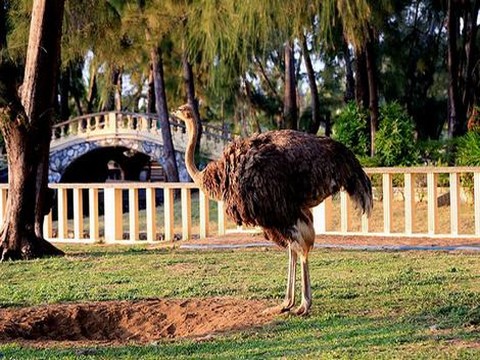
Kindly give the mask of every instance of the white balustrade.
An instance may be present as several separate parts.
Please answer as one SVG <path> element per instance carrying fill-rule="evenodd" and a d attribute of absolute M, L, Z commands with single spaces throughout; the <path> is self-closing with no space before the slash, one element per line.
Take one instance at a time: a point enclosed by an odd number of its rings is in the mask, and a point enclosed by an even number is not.
<path fill-rule="evenodd" d="M 203 238 L 213 235 L 223 235 L 239 229 L 225 218 L 225 203 L 210 200 L 192 183 L 122 183 L 97 184 L 50 184 L 57 194 L 54 209 L 45 217 L 44 236 L 52 241 L 126 243 L 169 241 L 180 239 Z M 363 235 L 477 238 L 480 234 L 480 168 L 460 168 L 456 167 L 420 168 L 371 168 L 365 170 L 371 175 L 374 188 L 374 208 L 370 219 L 353 210 L 349 197 L 343 192 L 334 198 L 330 197 L 313 210 L 316 234 L 340 234 Z M 7 203 L 8 185 L 0 185 L 0 220 L 4 219 Z M 216 202 L 217 213 L 210 214 L 211 207 Z M 199 211 L 191 211 L 194 204 Z"/>
<path fill-rule="evenodd" d="M 159 122 L 158 116 L 151 114 L 139 114 L 127 112 L 106 112 L 102 113 L 92 114 L 82 116 L 54 125 L 52 134 L 51 151 L 59 150 L 67 147 L 73 144 L 99 138 L 105 139 L 112 138 L 116 138 L 124 136 L 129 138 L 135 137 L 139 140 L 144 140 L 163 144 L 163 139 L 160 135 Z M 201 145 L 201 150 L 204 155 L 212 159 L 220 156 L 226 143 L 233 137 L 224 129 L 209 125 L 203 125 Z M 174 118 L 170 118 L 170 125 L 174 146 L 177 151 L 184 151 L 186 147 L 188 139 L 185 135 L 185 125 Z"/>

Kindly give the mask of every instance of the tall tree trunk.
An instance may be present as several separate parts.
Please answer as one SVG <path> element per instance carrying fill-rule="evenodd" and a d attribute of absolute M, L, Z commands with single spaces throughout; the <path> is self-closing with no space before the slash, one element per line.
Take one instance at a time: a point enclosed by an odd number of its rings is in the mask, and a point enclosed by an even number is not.
<path fill-rule="evenodd" d="M 83 111 L 82 102 L 80 96 L 76 90 L 74 89 L 72 89 L 72 95 L 74 99 L 75 105 L 77 112 L 78 116 L 82 116 L 83 115 Z"/>
<path fill-rule="evenodd" d="M 355 81 L 353 69 L 351 53 L 349 47 L 348 43 L 344 37 L 343 44 L 343 51 L 345 64 L 346 76 L 345 83 L 346 89 L 345 87 L 344 102 L 348 103 L 355 100 Z"/>
<path fill-rule="evenodd" d="M 121 110 L 121 96 L 118 96 L 118 91 L 121 95 L 121 88 L 119 91 L 119 81 L 121 85 L 121 69 L 116 65 L 112 65 L 110 71 L 110 75 L 109 84 L 107 84 L 107 89 L 106 98 L 102 110 L 105 111 L 118 110 L 119 106 Z"/>
<path fill-rule="evenodd" d="M 15 80 L 3 78 L 0 81 L 7 91 L 0 93 L 0 103 L 1 129 L 6 145 L 9 169 L 9 192 L 5 220 L 0 233 L 0 246 L 1 260 L 14 259 L 28 259 L 50 255 L 60 255 L 64 253 L 46 241 L 42 234 L 43 221 L 49 202 L 46 196 L 51 193 L 47 186 L 48 158 L 51 135 L 51 125 L 58 72 L 58 62 L 60 54 L 60 43 L 64 4 L 64 0 L 34 0 L 24 77 L 21 98 L 17 92 Z"/>
<path fill-rule="evenodd" d="M 60 77 L 59 93 L 60 103 L 60 118 L 63 122 L 63 120 L 67 120 L 70 116 L 69 102 L 70 84 L 70 67 L 68 66 L 62 73 Z"/>
<path fill-rule="evenodd" d="M 479 16 L 480 4 L 480 0 L 465 3 L 463 34 L 464 34 L 464 54 L 465 58 L 463 71 L 464 87 L 462 94 L 462 98 L 463 108 L 465 112 L 465 121 L 469 114 L 473 112 L 475 104 L 475 98 L 474 69 L 478 60 L 478 50 L 477 41 L 478 27 L 477 20 Z M 463 130 L 465 130 L 465 126 L 463 126 Z"/>
<path fill-rule="evenodd" d="M 6 48 L 7 40 L 7 9 L 9 6 L 9 1 L 7 0 L 0 0 L 0 49 L 5 48 Z"/>
<path fill-rule="evenodd" d="M 155 86 L 153 72 L 152 65 L 150 65 L 150 70 L 148 80 L 148 85 L 147 106 L 147 112 L 150 113 L 156 113 L 155 92 Z"/>
<path fill-rule="evenodd" d="M 378 81 L 376 60 L 375 51 L 375 40 L 373 30 L 374 29 L 370 28 L 370 35 L 365 47 L 365 51 L 366 59 L 368 83 L 369 97 L 370 132 L 371 156 L 375 156 L 375 136 L 378 129 L 379 123 L 379 115 L 378 92 Z"/>
<path fill-rule="evenodd" d="M 297 129 L 298 117 L 298 111 L 296 95 L 295 67 L 294 60 L 294 56 L 292 44 L 289 42 L 286 43 L 284 48 L 285 70 L 285 79 L 284 102 L 284 127 L 288 129 Z"/>
<path fill-rule="evenodd" d="M 70 92 L 75 104 L 76 111 L 78 116 L 82 116 L 84 112 L 84 108 L 82 104 L 82 94 L 84 90 L 83 87 L 83 76 L 84 72 L 83 71 L 84 62 L 83 58 L 79 59 L 69 62 L 70 76 Z"/>
<path fill-rule="evenodd" d="M 179 180 L 178 169 L 176 161 L 172 138 L 171 134 L 165 87 L 163 68 L 163 62 L 161 49 L 158 47 L 153 47 L 150 52 L 151 61 L 152 65 L 155 91 L 155 100 L 157 113 L 160 118 L 160 125 L 162 134 L 164 151 L 164 166 L 168 182 L 178 182 Z"/>
<path fill-rule="evenodd" d="M 115 110 L 117 111 L 121 111 L 122 109 L 122 93 L 123 81 L 122 76 L 123 70 L 120 66 L 117 71 L 114 85 L 114 96 Z"/>
<path fill-rule="evenodd" d="M 367 67 L 366 52 L 364 48 L 356 48 L 355 51 L 356 64 L 355 69 L 355 95 L 356 103 L 358 107 L 364 110 L 368 109 L 370 103 L 368 75 Z M 367 130 L 371 138 L 371 121 L 367 121 Z M 371 146 L 370 148 L 370 154 L 371 152 Z"/>
<path fill-rule="evenodd" d="M 312 117 L 310 125 L 308 128 L 308 132 L 314 134 L 318 132 L 320 125 L 321 121 L 320 108 L 320 100 L 317 86 L 316 82 L 315 73 L 309 52 L 306 36 L 304 34 L 302 37 L 302 45 L 305 63 L 309 86 L 311 94 L 311 99 Z"/>
<path fill-rule="evenodd" d="M 369 93 L 368 78 L 366 60 L 366 56 L 365 52 L 363 48 L 358 48 L 355 52 L 356 61 L 355 74 L 355 96 L 356 102 L 359 107 L 364 109 L 368 109 L 369 101 Z"/>
<path fill-rule="evenodd" d="M 448 136 L 451 138 L 462 134 L 462 113 L 460 97 L 459 80 L 458 76 L 459 66 L 457 46 L 457 36 L 459 29 L 459 22 L 454 3 L 454 0 L 448 0 L 447 11 L 447 21 L 448 43 L 447 53 L 448 77 L 448 110 L 449 114 L 448 119 Z"/>
<path fill-rule="evenodd" d="M 188 59 L 186 51 L 184 51 L 182 59 L 183 64 L 183 75 L 185 88 L 187 97 L 187 101 L 193 111 L 193 115 L 196 121 L 198 134 L 196 146 L 196 154 L 198 159 L 200 152 L 200 146 L 201 136 L 203 131 L 202 122 L 199 111 L 198 104 L 195 93 L 195 89 L 194 76 L 192 66 Z"/>
<path fill-rule="evenodd" d="M 87 97 L 87 114 L 93 113 L 94 111 L 94 105 L 96 100 L 98 96 L 98 89 L 97 84 L 96 69 L 93 69 L 91 72 Z"/>

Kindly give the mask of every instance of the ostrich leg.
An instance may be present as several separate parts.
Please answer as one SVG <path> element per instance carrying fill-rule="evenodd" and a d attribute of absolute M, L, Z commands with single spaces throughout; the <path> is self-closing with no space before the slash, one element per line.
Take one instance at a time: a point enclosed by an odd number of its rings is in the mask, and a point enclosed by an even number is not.
<path fill-rule="evenodd" d="M 288 249 L 289 257 L 288 274 L 286 294 L 285 299 L 281 306 L 281 312 L 288 311 L 294 306 L 295 302 L 295 284 L 296 272 L 297 254 L 289 243 Z"/>
<path fill-rule="evenodd" d="M 301 273 L 302 287 L 302 298 L 301 303 L 296 312 L 297 315 L 304 315 L 308 314 L 308 312 L 311 306 L 312 300 L 312 296 L 310 279 L 308 263 L 308 251 L 300 256 L 301 263 L 301 267 L 302 275 Z"/>
<path fill-rule="evenodd" d="M 298 245 L 294 249 L 300 258 L 302 289 L 302 298 L 301 303 L 296 312 L 297 315 L 307 315 L 311 306 L 312 300 L 312 295 L 309 270 L 308 261 L 308 254 L 314 244 L 315 237 L 315 233 L 313 225 L 313 215 L 309 209 L 304 209 L 302 212 L 303 216 L 298 220 L 296 228 L 298 229 Z"/>

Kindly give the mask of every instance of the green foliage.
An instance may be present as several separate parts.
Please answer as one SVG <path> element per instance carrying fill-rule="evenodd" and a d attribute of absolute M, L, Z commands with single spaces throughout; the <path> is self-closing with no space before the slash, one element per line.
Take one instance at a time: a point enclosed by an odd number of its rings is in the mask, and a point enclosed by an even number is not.
<path fill-rule="evenodd" d="M 480 131 L 470 131 L 458 140 L 457 154 L 456 159 L 456 164 L 460 166 L 480 166 Z M 461 178 L 462 184 L 469 194 L 473 195 L 474 187 L 473 178 L 473 174 L 463 174 Z"/>
<path fill-rule="evenodd" d="M 447 166 L 455 162 L 455 155 L 454 151 L 451 151 L 455 148 L 456 140 L 454 139 L 444 139 L 440 140 L 425 140 L 417 142 L 417 148 L 419 155 L 419 162 L 422 164 L 434 166 Z"/>
<path fill-rule="evenodd" d="M 375 139 L 375 148 L 376 154 L 382 166 L 409 166 L 414 164 L 419 156 L 415 144 L 415 132 L 414 125 L 411 118 L 403 108 L 396 102 L 384 104 L 380 109 L 380 124 Z"/>
<path fill-rule="evenodd" d="M 335 120 L 333 127 L 333 134 L 334 138 L 345 145 L 358 156 L 366 156 L 368 149 L 367 122 L 367 114 L 363 111 L 353 102 L 351 102 L 343 109 Z"/>
<path fill-rule="evenodd" d="M 461 138 L 458 142 L 457 154 L 456 158 L 457 162 L 457 165 L 464 166 L 480 166 L 480 131 L 470 131 Z"/>
<path fill-rule="evenodd" d="M 374 157 L 368 156 L 359 156 L 358 159 L 363 167 L 380 167 L 380 162 L 377 156 L 372 156 Z"/>

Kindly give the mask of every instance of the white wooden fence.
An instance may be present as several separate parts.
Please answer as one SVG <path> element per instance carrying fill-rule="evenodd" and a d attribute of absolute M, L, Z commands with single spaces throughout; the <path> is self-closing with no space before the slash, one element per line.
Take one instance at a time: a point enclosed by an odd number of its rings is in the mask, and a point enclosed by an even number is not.
<path fill-rule="evenodd" d="M 55 205 L 44 221 L 44 235 L 53 242 L 120 242 L 126 244 L 144 242 L 169 241 L 177 239 L 203 238 L 213 235 L 222 235 L 239 229 L 224 216 L 224 203 L 211 201 L 192 183 L 121 183 L 84 184 L 50 184 L 56 193 Z M 342 192 L 335 199 L 329 198 L 313 210 L 317 234 L 334 234 L 442 237 L 480 237 L 480 168 L 445 167 L 441 168 L 421 167 L 417 168 L 370 168 L 366 171 L 373 178 L 375 200 L 373 215 L 369 218 L 354 211 L 347 194 Z M 4 215 L 8 189 L 6 184 L 0 187 L 0 221 Z"/>

